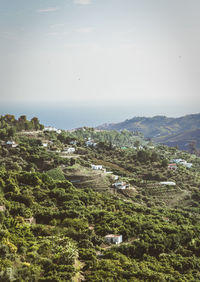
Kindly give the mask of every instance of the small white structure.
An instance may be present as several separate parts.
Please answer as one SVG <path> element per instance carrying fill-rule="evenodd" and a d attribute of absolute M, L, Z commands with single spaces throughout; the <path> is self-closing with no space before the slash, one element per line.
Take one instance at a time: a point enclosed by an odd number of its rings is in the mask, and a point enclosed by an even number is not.
<path fill-rule="evenodd" d="M 119 178 L 119 176 L 117 175 L 113 175 L 113 179 L 116 180 L 120 179 Z"/>
<path fill-rule="evenodd" d="M 43 148 L 44 147 L 47 147 L 48 145 L 48 143 L 42 143 Z"/>
<path fill-rule="evenodd" d="M 183 164 L 187 163 L 185 160 L 181 159 L 173 159 L 172 162 L 179 164 Z"/>
<path fill-rule="evenodd" d="M 14 148 L 18 146 L 18 144 L 14 141 L 7 141 L 6 144 L 9 148 L 10 147 Z"/>
<path fill-rule="evenodd" d="M 61 133 L 61 130 L 60 129 L 56 129 L 55 127 L 48 126 L 44 128 L 43 131 L 55 132 L 59 134 Z"/>
<path fill-rule="evenodd" d="M 67 148 L 66 148 L 62 151 L 65 153 L 70 154 L 75 152 L 75 148 L 71 147 Z"/>
<path fill-rule="evenodd" d="M 73 140 L 69 142 L 71 145 L 76 145 L 77 143 L 77 141 L 75 140 Z"/>
<path fill-rule="evenodd" d="M 187 163 L 183 165 L 187 167 L 187 168 L 191 168 L 192 167 L 192 163 Z"/>
<path fill-rule="evenodd" d="M 97 165 L 91 164 L 91 168 L 94 170 L 102 170 L 103 166 L 101 165 Z"/>
<path fill-rule="evenodd" d="M 183 159 L 175 159 L 171 161 L 175 162 L 174 163 L 185 166 L 185 167 L 190 168 L 192 167 L 192 163 L 187 163 L 187 161 Z"/>
<path fill-rule="evenodd" d="M 98 144 L 96 143 L 92 140 L 87 140 L 85 143 L 86 146 L 89 147 L 94 147 Z"/>
<path fill-rule="evenodd" d="M 177 184 L 175 182 L 169 181 L 163 181 L 165 182 L 160 182 L 160 185 L 165 185 L 174 186 Z"/>
<path fill-rule="evenodd" d="M 152 146 L 148 146 L 149 149 L 154 149 L 156 147 Z"/>
<path fill-rule="evenodd" d="M 120 189 L 126 189 L 129 185 L 125 183 L 127 182 L 117 182 L 115 183 L 114 184 L 115 188 Z"/>
<path fill-rule="evenodd" d="M 122 243 L 122 235 L 119 235 L 109 234 L 104 237 L 106 242 L 112 244 L 118 244 Z"/>

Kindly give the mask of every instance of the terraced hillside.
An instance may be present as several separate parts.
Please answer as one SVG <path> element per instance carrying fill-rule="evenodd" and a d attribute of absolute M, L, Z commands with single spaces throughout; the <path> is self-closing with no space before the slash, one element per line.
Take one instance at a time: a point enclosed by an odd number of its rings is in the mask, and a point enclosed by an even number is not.
<path fill-rule="evenodd" d="M 111 182 L 108 175 L 102 171 L 95 171 L 90 168 L 87 168 L 77 164 L 73 166 L 65 168 L 63 171 L 66 178 L 68 180 L 73 183 L 74 186 L 78 188 L 85 188 L 92 187 L 94 190 L 99 191 L 109 190 L 111 185 Z"/>

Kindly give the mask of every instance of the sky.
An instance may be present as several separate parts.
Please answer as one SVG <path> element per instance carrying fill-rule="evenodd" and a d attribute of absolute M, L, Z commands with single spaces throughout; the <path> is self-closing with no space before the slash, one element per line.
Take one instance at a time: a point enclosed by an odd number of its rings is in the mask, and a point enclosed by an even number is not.
<path fill-rule="evenodd" d="M 0 112 L 17 107 L 25 111 L 29 107 L 57 107 L 85 110 L 89 115 L 89 109 L 94 108 L 90 115 L 95 116 L 95 109 L 99 109 L 99 121 L 104 121 L 104 109 L 108 109 L 105 117 L 109 118 L 108 111 L 112 112 L 113 121 L 123 117 L 128 118 L 138 115 L 150 116 L 160 114 L 175 116 L 199 112 L 200 100 L 199 92 L 200 88 L 200 35 L 200 0 L 33 0 L 0 0 Z"/>

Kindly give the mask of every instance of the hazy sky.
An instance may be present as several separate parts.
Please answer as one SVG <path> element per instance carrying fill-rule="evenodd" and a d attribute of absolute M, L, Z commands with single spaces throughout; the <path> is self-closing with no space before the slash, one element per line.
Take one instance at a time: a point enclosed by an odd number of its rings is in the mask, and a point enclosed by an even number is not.
<path fill-rule="evenodd" d="M 117 105 L 117 109 L 129 107 L 143 109 L 143 114 L 156 114 L 161 113 L 175 115 L 199 112 L 200 100 L 200 4 L 200 0 L 0 0 L 0 94 L 1 104 L 7 105 L 16 103 L 21 104 L 42 103 L 68 105 Z"/>

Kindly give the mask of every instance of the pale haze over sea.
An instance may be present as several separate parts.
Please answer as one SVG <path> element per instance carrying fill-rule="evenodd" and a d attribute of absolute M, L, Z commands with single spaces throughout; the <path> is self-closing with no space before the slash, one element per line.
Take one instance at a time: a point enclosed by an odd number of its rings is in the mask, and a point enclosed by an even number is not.
<path fill-rule="evenodd" d="M 65 129 L 69 129 L 82 126 L 95 126 L 103 123 L 118 122 L 137 116 L 144 116 L 165 115 L 175 117 L 200 112 L 200 35 L 200 0 L 56 0 L 36 0 L 32 1 L 22 0 L 0 0 L 0 114 L 10 113 L 17 117 L 25 113 L 29 119 L 36 115 L 43 124 Z"/>

